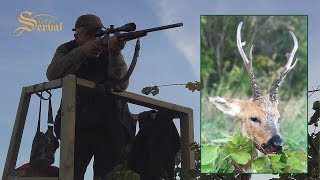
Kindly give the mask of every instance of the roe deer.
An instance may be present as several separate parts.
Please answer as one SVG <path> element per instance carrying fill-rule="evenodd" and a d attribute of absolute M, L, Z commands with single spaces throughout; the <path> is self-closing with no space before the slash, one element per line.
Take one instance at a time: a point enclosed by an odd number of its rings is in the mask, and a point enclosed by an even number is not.
<path fill-rule="evenodd" d="M 286 55 L 287 63 L 272 88 L 269 95 L 261 96 L 259 91 L 258 84 L 254 75 L 252 64 L 252 52 L 253 46 L 251 46 L 248 59 L 242 47 L 247 43 L 241 41 L 241 32 L 242 22 L 238 25 L 237 32 L 237 46 L 246 68 L 250 78 L 252 94 L 252 99 L 248 100 L 228 99 L 220 97 L 209 97 L 209 101 L 215 105 L 220 111 L 231 116 L 236 116 L 241 119 L 240 126 L 241 133 L 247 136 L 255 142 L 257 149 L 265 154 L 274 154 L 281 150 L 283 145 L 283 141 L 279 132 L 279 122 L 280 114 L 277 108 L 278 103 L 277 96 L 279 89 L 289 71 L 293 69 L 297 62 L 297 58 L 292 66 L 294 56 L 298 48 L 298 44 L 297 39 L 293 32 L 289 31 L 294 41 L 294 46 L 291 52 Z"/>

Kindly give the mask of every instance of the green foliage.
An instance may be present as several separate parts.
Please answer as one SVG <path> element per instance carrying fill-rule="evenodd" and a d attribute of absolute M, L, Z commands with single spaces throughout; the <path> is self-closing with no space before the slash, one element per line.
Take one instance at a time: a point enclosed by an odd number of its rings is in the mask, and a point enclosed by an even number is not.
<path fill-rule="evenodd" d="M 148 95 L 151 93 L 154 97 L 156 95 L 159 93 L 159 89 L 158 86 L 154 86 L 152 87 L 144 87 L 141 91 L 143 94 Z"/>
<path fill-rule="evenodd" d="M 200 92 L 201 86 L 200 82 L 196 81 L 194 82 L 196 83 L 188 82 L 185 86 L 186 88 L 193 92 L 197 90 L 198 92 L 199 90 Z"/>
<path fill-rule="evenodd" d="M 292 152 L 288 150 L 283 150 L 281 153 L 273 155 L 266 155 L 262 157 L 257 157 L 258 154 L 253 141 L 246 137 L 240 134 L 239 129 L 231 138 L 222 145 L 204 145 L 201 149 L 201 173 L 225 173 L 244 172 L 248 172 L 255 171 L 259 173 L 299 173 L 306 172 L 307 157 L 305 153 L 299 152 Z"/>
<path fill-rule="evenodd" d="M 280 154 L 276 155 L 266 156 L 259 158 L 259 157 L 254 160 L 252 166 L 255 166 L 255 169 L 259 170 L 264 169 L 269 170 L 263 166 L 269 164 L 275 172 L 285 171 L 284 170 L 288 171 L 288 169 L 284 168 L 284 164 L 288 164 L 292 169 L 290 170 L 296 171 L 296 169 L 301 169 L 305 167 L 305 163 L 300 163 L 301 162 L 305 162 L 307 157 L 307 173 L 293 174 L 287 174 L 283 173 L 279 174 L 279 178 L 273 178 L 270 180 L 318 180 L 320 176 L 319 152 L 320 152 L 319 146 L 320 140 L 320 132 L 308 134 L 308 157 L 305 156 L 305 153 L 300 152 L 284 151 Z M 200 169 L 204 172 L 209 172 L 212 168 L 213 164 L 210 165 L 210 163 L 201 167 L 200 152 L 200 146 L 197 142 L 190 145 L 192 150 L 195 152 L 195 169 L 186 170 L 182 172 L 181 168 L 176 168 L 176 172 L 180 179 L 192 178 L 196 179 L 205 180 L 222 180 L 226 179 L 231 180 L 235 180 L 240 179 L 245 180 L 249 180 L 252 174 L 246 174 L 238 173 L 233 170 L 233 174 L 201 174 Z M 318 120 L 312 123 L 310 118 L 309 124 L 316 128 L 315 123 L 318 123 L 320 115 L 319 110 L 319 101 L 316 101 L 313 105 L 312 109 L 316 110 L 312 117 Z M 224 143 L 230 142 L 233 137 L 228 137 L 226 138 L 217 140 L 217 143 L 225 142 Z M 227 168 L 226 172 L 231 172 L 232 168 L 229 164 L 230 169 Z M 180 164 L 181 160 L 180 158 L 176 164 Z M 212 161 L 213 163 L 214 159 L 211 159 L 206 161 Z M 225 154 L 223 157 L 227 157 Z M 296 159 L 300 162 L 298 163 Z M 215 158 L 216 160 L 219 158 Z M 295 157 L 291 158 L 288 157 Z"/>
<path fill-rule="evenodd" d="M 202 151 L 203 155 L 201 157 L 201 164 L 204 165 L 202 166 L 207 165 L 213 162 L 213 160 L 215 160 L 218 156 L 218 150 L 219 146 L 213 146 L 207 145 L 202 147 Z"/>
<path fill-rule="evenodd" d="M 189 82 L 185 84 L 174 84 L 162 85 L 156 86 L 158 85 L 151 87 L 144 87 L 141 91 L 143 94 L 148 95 L 151 93 L 154 96 L 158 94 L 159 94 L 160 91 L 159 88 L 160 87 L 168 86 L 183 85 L 189 90 L 193 92 L 197 90 L 198 91 L 200 91 L 201 87 L 201 86 L 200 82 L 196 81 L 193 83 L 194 82 Z"/>

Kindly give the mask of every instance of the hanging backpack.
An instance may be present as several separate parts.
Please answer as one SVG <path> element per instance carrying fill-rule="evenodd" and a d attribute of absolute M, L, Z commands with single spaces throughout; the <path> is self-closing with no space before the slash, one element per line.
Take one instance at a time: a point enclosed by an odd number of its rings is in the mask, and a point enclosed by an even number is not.
<path fill-rule="evenodd" d="M 56 151 L 59 146 L 59 142 L 55 135 L 53 133 L 53 119 L 52 112 L 51 95 L 52 97 L 50 90 L 45 92 L 49 93 L 49 97 L 45 99 L 42 95 L 42 91 L 41 93 L 36 93 L 40 98 L 37 130 L 34 138 L 32 143 L 32 147 L 31 151 L 30 160 L 29 164 L 35 169 L 47 166 L 49 166 L 54 163 L 55 158 L 54 156 Z M 40 131 L 41 108 L 42 105 L 42 100 L 49 100 L 48 111 L 48 122 L 47 120 L 48 127 L 47 131 L 44 133 Z"/>

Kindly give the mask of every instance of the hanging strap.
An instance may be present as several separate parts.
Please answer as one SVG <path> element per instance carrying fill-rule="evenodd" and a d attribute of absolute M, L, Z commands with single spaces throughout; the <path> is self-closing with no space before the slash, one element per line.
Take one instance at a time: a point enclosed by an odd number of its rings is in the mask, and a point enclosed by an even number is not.
<path fill-rule="evenodd" d="M 40 98 L 39 107 L 38 122 L 37 129 L 37 133 L 41 132 L 40 131 L 40 127 L 41 113 L 42 101 L 42 97 L 41 99 L 42 95 L 42 91 L 39 95 L 39 93 L 35 93 L 40 97 L 39 100 Z"/>
<path fill-rule="evenodd" d="M 51 95 L 49 99 L 48 112 L 48 120 L 47 122 L 48 126 L 48 130 L 50 134 L 53 134 L 53 126 L 54 124 L 53 119 L 52 110 Z"/>
<path fill-rule="evenodd" d="M 48 130 L 50 134 L 53 134 L 53 125 L 54 121 L 53 123 L 52 106 L 51 99 L 52 95 L 50 90 L 46 90 L 46 92 L 49 94 L 48 98 L 43 97 L 43 92 L 37 92 L 35 93 L 39 98 L 40 99 L 39 106 L 38 123 L 37 128 L 37 133 L 41 132 L 40 131 L 41 112 L 42 106 L 42 100 L 49 100 L 48 111 L 48 120 L 47 122 L 48 126 Z"/>

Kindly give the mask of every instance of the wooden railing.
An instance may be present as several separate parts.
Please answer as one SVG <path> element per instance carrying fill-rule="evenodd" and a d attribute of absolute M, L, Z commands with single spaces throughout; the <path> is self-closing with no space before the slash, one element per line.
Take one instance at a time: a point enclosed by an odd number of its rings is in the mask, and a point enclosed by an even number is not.
<path fill-rule="evenodd" d="M 13 129 L 2 178 L 2 180 L 42 180 L 46 179 L 55 180 L 70 180 L 74 179 L 74 150 L 75 128 L 75 123 L 76 119 L 75 115 L 76 109 L 76 86 L 79 85 L 91 88 L 102 89 L 99 85 L 90 81 L 78 78 L 74 75 L 68 75 L 63 78 L 26 87 L 23 87 Z M 62 88 L 62 108 L 61 133 L 60 158 L 59 177 L 19 177 L 15 176 L 15 169 L 26 118 L 31 96 L 34 93 L 58 88 Z M 128 92 L 110 92 L 118 98 L 122 98 L 127 102 L 155 109 L 161 109 L 173 111 L 177 113 L 180 120 L 181 144 L 182 151 L 181 154 L 181 168 L 185 170 L 194 168 L 194 154 L 190 149 L 190 144 L 194 142 L 193 125 L 193 110 L 189 108 L 151 98 Z"/>

